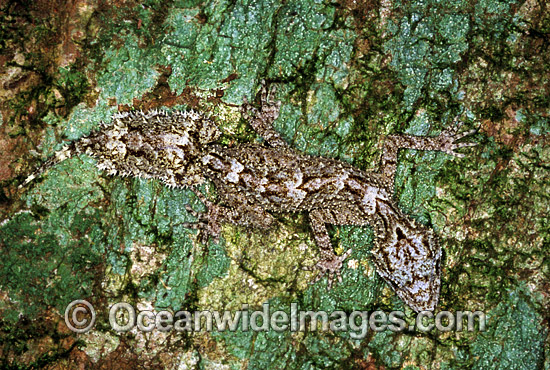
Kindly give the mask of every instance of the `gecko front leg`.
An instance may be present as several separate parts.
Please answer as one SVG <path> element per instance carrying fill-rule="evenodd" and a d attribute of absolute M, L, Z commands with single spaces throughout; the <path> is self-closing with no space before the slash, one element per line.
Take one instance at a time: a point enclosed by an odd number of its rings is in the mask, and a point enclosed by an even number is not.
<path fill-rule="evenodd" d="M 461 148 L 475 146 L 477 143 L 466 142 L 458 143 L 459 140 L 476 132 L 476 130 L 471 130 L 459 134 L 458 132 L 462 125 L 455 123 L 452 127 L 444 130 L 437 137 L 425 137 L 409 135 L 391 135 L 386 137 L 383 150 L 380 170 L 382 177 L 382 181 L 388 191 L 393 194 L 395 173 L 397 166 L 398 153 L 399 149 L 411 149 L 431 151 L 441 151 L 454 156 L 462 158 L 464 154 L 454 151 Z"/>
<path fill-rule="evenodd" d="M 340 283 L 342 281 L 341 272 L 344 260 L 348 258 L 352 251 L 351 249 L 347 250 L 343 255 L 337 256 L 334 254 L 330 239 L 326 227 L 324 214 L 322 210 L 312 210 L 309 214 L 312 229 L 315 240 L 320 250 L 321 258 L 315 266 L 320 272 L 313 282 L 314 283 L 321 279 L 323 276 L 328 275 L 328 288 L 331 289 L 334 277 L 335 275 Z"/>

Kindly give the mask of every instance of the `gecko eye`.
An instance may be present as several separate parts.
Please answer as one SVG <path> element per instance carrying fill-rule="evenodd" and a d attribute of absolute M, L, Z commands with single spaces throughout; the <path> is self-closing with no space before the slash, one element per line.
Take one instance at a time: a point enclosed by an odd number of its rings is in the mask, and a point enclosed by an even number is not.
<path fill-rule="evenodd" d="M 402 230 L 398 227 L 396 228 L 396 232 L 398 240 L 401 240 L 406 239 L 406 238 Z"/>

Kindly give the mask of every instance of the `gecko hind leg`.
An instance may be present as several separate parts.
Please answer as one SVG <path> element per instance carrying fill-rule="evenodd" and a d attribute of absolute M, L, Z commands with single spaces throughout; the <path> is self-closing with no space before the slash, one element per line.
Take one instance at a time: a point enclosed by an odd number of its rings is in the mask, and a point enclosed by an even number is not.
<path fill-rule="evenodd" d="M 182 223 L 184 227 L 200 230 L 197 239 L 201 244 L 207 244 L 210 235 L 217 244 L 221 233 L 221 224 L 226 223 L 265 230 L 269 229 L 274 222 L 273 216 L 259 206 L 250 204 L 244 196 L 236 196 L 232 197 L 229 203 L 234 205 L 234 207 L 228 207 L 214 203 L 209 200 L 198 190 L 191 189 L 197 197 L 206 207 L 206 212 L 197 212 L 189 205 L 185 205 L 186 209 L 190 214 L 199 220 L 195 223 Z"/>
<path fill-rule="evenodd" d="M 259 93 L 260 107 L 258 108 L 252 106 L 245 97 L 242 105 L 240 109 L 243 116 L 250 124 L 253 129 L 272 147 L 283 147 L 290 148 L 287 143 L 283 140 L 278 132 L 273 129 L 273 122 L 278 118 L 281 101 L 274 102 L 272 98 L 274 95 L 275 87 L 271 87 L 271 91 L 268 91 L 265 81 L 262 79 L 261 88 Z"/>
<path fill-rule="evenodd" d="M 206 209 L 204 213 L 195 211 L 188 203 L 185 207 L 188 213 L 197 218 L 197 222 L 194 223 L 190 222 L 180 224 L 184 227 L 198 230 L 197 241 L 201 244 L 207 245 L 209 237 L 212 237 L 215 243 L 219 243 L 219 238 L 221 231 L 221 221 L 222 215 L 232 211 L 213 203 L 204 196 L 200 191 L 191 189 L 193 192 L 201 202 L 205 205 Z"/>

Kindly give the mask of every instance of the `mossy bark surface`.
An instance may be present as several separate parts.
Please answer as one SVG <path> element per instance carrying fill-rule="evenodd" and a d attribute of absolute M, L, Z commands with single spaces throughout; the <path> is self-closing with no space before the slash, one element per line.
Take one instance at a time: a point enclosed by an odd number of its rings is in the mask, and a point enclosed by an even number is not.
<path fill-rule="evenodd" d="M 70 3 L 39 1 L 25 6 L 11 1 L 1 6 L 0 125 L 0 203 L 0 323 L 0 368 L 89 368 L 280 369 L 549 369 L 550 196 L 550 48 L 550 9 L 544 2 L 524 1 L 357 1 L 274 0 L 102 2 L 83 0 Z M 266 234 L 225 224 L 220 243 L 197 244 L 196 232 L 183 226 L 195 219 L 184 208 L 205 209 L 190 190 L 166 188 L 158 181 L 110 177 L 97 170 L 93 159 L 82 155 L 63 162 L 24 189 L 17 189 L 25 176 L 68 141 L 84 136 L 120 109 L 196 109 L 210 114 L 223 131 L 222 144 L 231 145 L 259 140 L 239 115 L 242 98 L 254 99 L 262 80 L 277 85 L 276 98 L 283 103 L 275 127 L 292 146 L 309 154 L 338 158 L 367 171 L 376 170 L 385 134 L 436 135 L 459 117 L 466 128 L 477 128 L 476 147 L 463 149 L 464 159 L 433 152 L 400 151 L 394 194 L 404 212 L 435 230 L 443 247 L 441 296 L 438 311 L 483 311 L 487 317 L 486 331 L 369 330 L 357 340 L 360 330 L 246 331 L 119 333 L 111 329 L 107 314 L 111 305 L 125 300 L 139 309 L 205 311 L 263 310 L 264 304 L 290 315 L 292 303 L 301 311 L 351 312 L 402 311 L 407 327 L 417 316 L 385 285 L 368 258 L 374 235 L 370 227 L 333 227 L 330 231 L 336 253 L 354 249 L 343 270 L 343 282 L 327 291 L 325 278 L 312 285 L 315 274 L 301 268 L 315 264 L 318 254 L 305 214 L 278 214 L 275 228 Z M 74 335 L 64 324 L 65 306 L 77 298 L 92 302 L 99 316 L 92 332 Z M 208 183 L 201 189 L 213 200 L 217 193 Z"/>

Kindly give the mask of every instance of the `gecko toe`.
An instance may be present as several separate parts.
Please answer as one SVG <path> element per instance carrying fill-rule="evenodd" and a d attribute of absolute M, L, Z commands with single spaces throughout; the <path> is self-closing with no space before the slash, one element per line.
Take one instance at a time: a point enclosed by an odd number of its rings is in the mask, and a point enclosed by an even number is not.
<path fill-rule="evenodd" d="M 331 290 L 332 289 L 333 281 L 333 274 L 329 273 L 327 281 L 327 290 Z"/>
<path fill-rule="evenodd" d="M 470 142 L 466 142 L 464 143 L 460 143 L 456 144 L 458 148 L 471 147 L 479 145 L 477 144 L 479 143 Z"/>
<path fill-rule="evenodd" d="M 318 262 L 315 266 L 311 267 L 303 267 L 302 269 L 306 270 L 310 270 L 315 269 L 319 270 L 319 274 L 313 279 L 312 283 L 315 283 L 325 276 L 327 276 L 327 290 L 333 289 L 332 288 L 335 278 L 337 279 L 338 283 L 342 283 L 342 277 L 341 272 L 343 265 L 343 261 L 347 259 L 352 253 L 352 249 L 348 249 L 345 253 L 339 256 L 335 256 L 330 259 L 323 259 Z"/>
<path fill-rule="evenodd" d="M 352 249 L 351 248 L 347 250 L 344 254 L 337 258 L 341 259 L 342 262 L 348 258 L 351 254 L 352 253 Z"/>
<path fill-rule="evenodd" d="M 476 129 L 472 129 L 472 130 L 467 131 L 457 136 L 459 136 L 459 138 L 458 139 L 477 133 L 477 130 Z"/>
<path fill-rule="evenodd" d="M 186 211 L 194 217 L 199 218 L 200 218 L 200 214 L 196 211 L 188 204 L 186 204 L 185 207 Z"/>
<path fill-rule="evenodd" d="M 464 158 L 465 156 L 465 154 L 454 152 L 456 151 L 449 151 L 448 154 L 452 155 L 458 158 Z"/>

